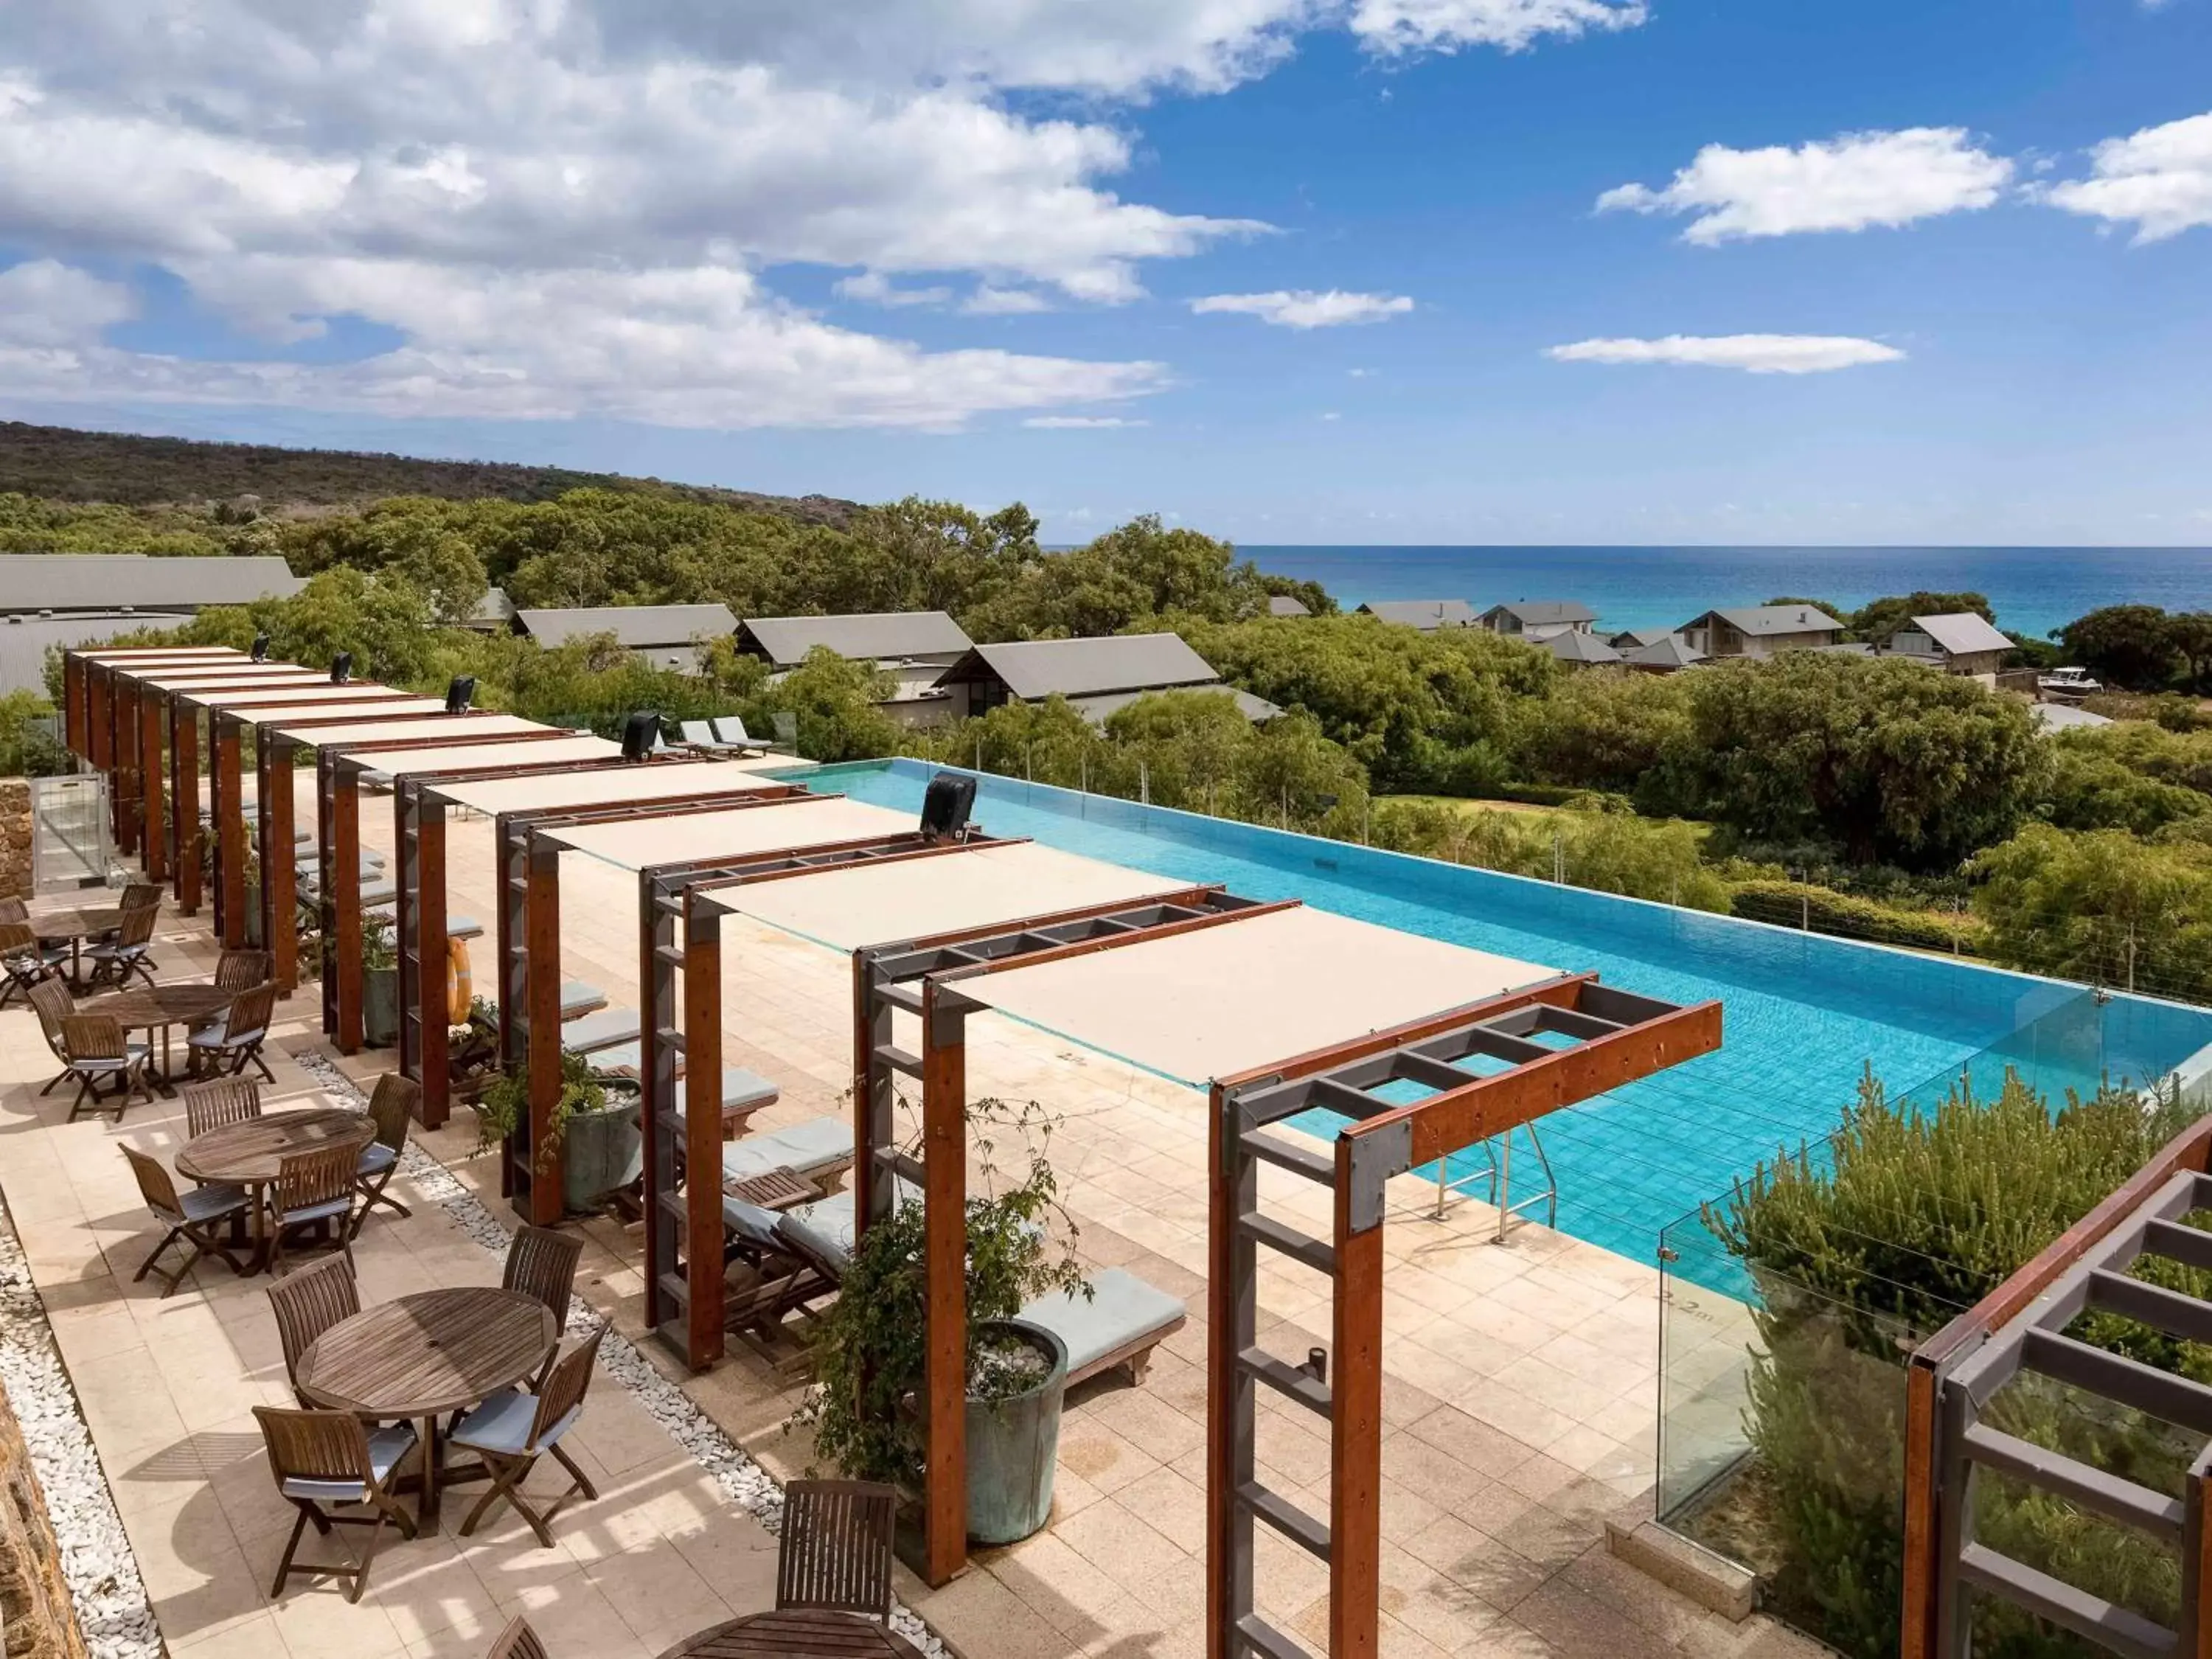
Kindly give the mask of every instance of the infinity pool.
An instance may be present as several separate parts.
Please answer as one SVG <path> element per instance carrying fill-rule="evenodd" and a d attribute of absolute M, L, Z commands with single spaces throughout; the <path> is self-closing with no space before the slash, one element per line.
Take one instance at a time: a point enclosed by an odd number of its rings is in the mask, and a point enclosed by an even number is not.
<path fill-rule="evenodd" d="M 1540 1131 L 1559 1188 L 1558 1226 L 1573 1236 L 1649 1261 L 1663 1227 L 1723 1192 L 1760 1159 L 1832 1128 L 1869 1065 L 1894 1094 L 1927 1095 L 1969 1068 L 1978 1089 L 1993 1092 L 2008 1065 L 2051 1096 L 2095 1087 L 2100 1075 L 2138 1082 L 2162 1076 L 2212 1042 L 2212 1012 L 2124 995 L 2101 1000 L 2080 987 L 1065 790 L 982 775 L 975 818 L 995 834 L 1022 836 L 1091 857 L 1266 899 L 1292 897 L 1354 917 L 1567 971 L 1596 970 L 1606 982 L 1674 1001 L 1723 1001 L 1723 1049 L 1541 1121 Z M 904 760 L 823 768 L 800 774 L 811 787 L 917 813 L 932 768 Z M 1513 1192 L 1516 1200 L 1538 1184 L 1525 1141 L 1516 1138 Z"/>

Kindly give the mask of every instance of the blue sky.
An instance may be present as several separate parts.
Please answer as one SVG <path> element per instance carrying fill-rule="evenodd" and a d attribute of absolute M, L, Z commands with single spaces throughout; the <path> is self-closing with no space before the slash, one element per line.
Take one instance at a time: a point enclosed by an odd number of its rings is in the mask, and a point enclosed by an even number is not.
<path fill-rule="evenodd" d="M 23 0 L 0 51 L 0 416 L 193 435 L 561 463 L 780 491 L 1029 502 L 1063 541 L 1148 510 L 1248 543 L 2212 543 L 2212 0 L 1790 4 L 1733 0 L 670 0 L 643 15 L 605 0 L 350 0 L 315 9 L 238 0 Z"/>

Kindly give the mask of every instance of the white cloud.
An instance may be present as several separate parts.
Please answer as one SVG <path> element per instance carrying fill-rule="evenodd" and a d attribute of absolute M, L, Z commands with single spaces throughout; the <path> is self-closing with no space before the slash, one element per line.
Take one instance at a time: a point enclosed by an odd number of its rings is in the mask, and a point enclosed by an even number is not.
<path fill-rule="evenodd" d="M 2068 211 L 2099 218 L 2111 224 L 2133 224 L 2136 244 L 2162 240 L 2194 228 L 2212 226 L 2212 112 L 2141 130 L 2130 137 L 2106 140 L 2092 149 L 2092 177 L 2049 186 L 2043 198 Z"/>
<path fill-rule="evenodd" d="M 1331 289 L 1328 291 L 1301 290 L 1206 296 L 1189 301 L 1193 313 L 1253 315 L 1269 324 L 1303 331 L 1322 327 L 1376 323 L 1413 310 L 1415 302 L 1409 297 Z"/>
<path fill-rule="evenodd" d="M 914 289 L 900 288 L 878 272 L 867 271 L 838 281 L 833 289 L 842 298 L 891 308 L 942 306 L 952 299 L 952 289 L 944 286 Z"/>
<path fill-rule="evenodd" d="M 1116 429 L 1146 427 L 1151 422 L 1142 419 L 1107 416 L 1048 416 L 1030 417 L 1022 422 L 1024 427 L 1038 429 L 1062 430 Z"/>
<path fill-rule="evenodd" d="M 964 313 L 979 315 L 1010 315 L 1041 313 L 1050 309 L 1050 302 L 1042 295 L 1027 289 L 1001 288 L 985 283 L 960 307 Z"/>
<path fill-rule="evenodd" d="M 136 303 L 127 288 L 50 260 L 24 262 L 0 272 L 0 346 L 64 348 L 94 343 L 106 329 L 136 315 Z"/>
<path fill-rule="evenodd" d="M 1747 334 L 1717 337 L 1669 336 L 1659 338 L 1595 338 L 1547 349 L 1546 356 L 1556 361 L 1625 364 L 1662 364 L 1731 368 L 1755 374 L 1806 374 L 1905 359 L 1905 352 L 1870 339 L 1849 337 Z"/>
<path fill-rule="evenodd" d="M 1917 128 L 1895 131 L 1845 134 L 1830 141 L 1744 150 L 1709 144 L 1662 190 L 1631 183 L 1604 192 L 1597 200 L 1597 210 L 1695 215 L 1683 240 L 1707 246 L 1734 239 L 1898 226 L 1951 212 L 1984 209 L 1996 202 L 2013 173 L 2013 162 L 1977 148 L 1960 128 Z"/>
<path fill-rule="evenodd" d="M 1488 46 L 1511 52 L 1527 49 L 1546 34 L 1571 40 L 1593 31 L 1614 31 L 1637 27 L 1649 17 L 1644 0 L 1357 0 L 1352 17 L 1352 28 L 1371 50 L 1386 54 L 1454 50 L 1465 46 Z"/>

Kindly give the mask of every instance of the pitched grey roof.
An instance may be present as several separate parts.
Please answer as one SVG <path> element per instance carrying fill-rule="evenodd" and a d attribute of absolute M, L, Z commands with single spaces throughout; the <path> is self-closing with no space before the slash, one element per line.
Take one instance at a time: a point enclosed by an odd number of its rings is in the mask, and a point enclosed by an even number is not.
<path fill-rule="evenodd" d="M 945 684 L 996 677 L 1017 699 L 1036 702 L 1056 693 L 1071 698 L 1212 683 L 1218 677 L 1187 642 L 1172 632 L 1146 635 L 976 645 L 945 672 Z"/>
<path fill-rule="evenodd" d="M 279 556 L 185 556 L 169 557 L 136 554 L 0 554 L 0 611 L 35 613 L 43 610 L 116 611 L 124 608 L 191 614 L 210 605 L 242 604 L 265 597 L 289 597 L 305 585 Z"/>
<path fill-rule="evenodd" d="M 1285 595 L 1274 595 L 1270 597 L 1268 603 L 1269 616 L 1279 617 L 1299 617 L 1312 615 L 1310 608 L 1295 597 Z"/>
<path fill-rule="evenodd" d="M 1524 627 L 1592 622 L 1595 620 L 1595 613 L 1577 602 L 1553 601 L 1516 601 L 1495 605 L 1483 614 L 1483 621 L 1501 613 L 1515 617 Z"/>
<path fill-rule="evenodd" d="M 1977 612 L 1911 617 L 1910 625 L 1929 636 L 1942 651 L 1954 655 L 2011 650 L 2014 643 Z"/>
<path fill-rule="evenodd" d="M 1620 631 L 1609 636 L 1608 641 L 1617 648 L 1626 651 L 1637 649 L 1659 643 L 1675 635 L 1675 630 L 1662 627 L 1629 629 Z"/>
<path fill-rule="evenodd" d="M 469 619 L 469 625 L 477 628 L 505 628 L 511 623 L 517 610 L 502 587 L 493 586 L 488 587 Z"/>
<path fill-rule="evenodd" d="M 2074 706 L 2062 703 L 2037 703 L 2030 709 L 2032 718 L 2039 730 L 2047 732 L 2065 729 L 2088 729 L 2109 726 L 2113 723 L 2111 719 Z"/>
<path fill-rule="evenodd" d="M 1709 659 L 1705 654 L 1696 650 L 1677 634 L 1668 633 L 1660 639 L 1627 653 L 1623 660 L 1633 666 L 1669 670 L 1685 668 Z"/>
<path fill-rule="evenodd" d="M 974 644 L 949 615 L 940 611 L 908 612 L 750 618 L 738 625 L 738 647 L 755 651 L 779 667 L 797 666 L 816 646 L 823 646 L 842 657 L 880 661 L 937 659 L 950 663 Z"/>
<path fill-rule="evenodd" d="M 590 607 L 556 609 L 519 609 L 514 613 L 518 629 L 549 648 L 578 637 L 611 633 L 623 646 L 633 648 L 686 645 L 696 638 L 733 635 L 738 621 L 726 605 L 716 604 Z"/>
<path fill-rule="evenodd" d="M 1170 690 L 1195 693 L 1224 692 L 1232 699 L 1239 713 L 1255 725 L 1279 717 L 1284 711 L 1280 708 L 1245 691 L 1216 682 Z M 1070 705 L 1095 724 L 1103 725 L 1111 714 L 1152 692 L 1135 690 L 1067 699 Z"/>
<path fill-rule="evenodd" d="M 0 619 L 0 696 L 21 690 L 46 695 L 44 673 L 46 650 L 50 645 L 67 649 L 145 628 L 173 629 L 188 619 L 175 613 L 114 613 L 78 612 L 50 617 L 11 614 Z"/>
<path fill-rule="evenodd" d="M 1373 601 L 1358 606 L 1358 611 L 1384 621 L 1431 631 L 1443 627 L 1472 626 L 1476 619 L 1472 606 L 1463 599 Z"/>
<path fill-rule="evenodd" d="M 1815 631 L 1841 631 L 1844 624 L 1817 608 L 1803 604 L 1717 610 L 1705 614 L 1717 617 L 1747 635 L 1765 636 Z"/>
<path fill-rule="evenodd" d="M 1555 657 L 1564 662 L 1589 665 L 1620 663 L 1622 659 L 1621 653 L 1593 635 L 1569 630 L 1543 642 Z"/>

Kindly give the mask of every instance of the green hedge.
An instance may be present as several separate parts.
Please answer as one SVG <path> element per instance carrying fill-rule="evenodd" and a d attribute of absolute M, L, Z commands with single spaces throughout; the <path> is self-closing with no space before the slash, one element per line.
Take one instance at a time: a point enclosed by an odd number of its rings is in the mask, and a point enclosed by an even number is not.
<path fill-rule="evenodd" d="M 1754 880 L 1736 884 L 1730 896 L 1729 912 L 1738 917 L 1790 927 L 1808 927 L 1812 931 L 1916 949 L 1949 951 L 1956 946 L 1972 953 L 1978 950 L 1983 929 L 1971 915 L 1954 919 L 1940 912 L 1898 908 L 1812 884 L 1781 880 Z"/>

